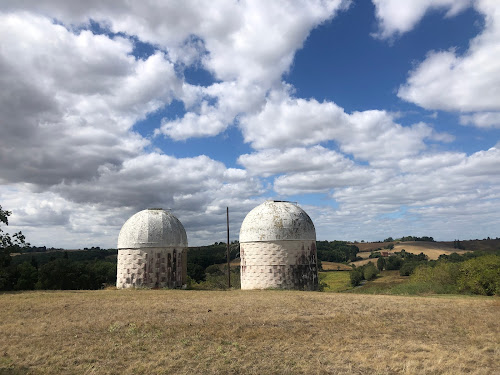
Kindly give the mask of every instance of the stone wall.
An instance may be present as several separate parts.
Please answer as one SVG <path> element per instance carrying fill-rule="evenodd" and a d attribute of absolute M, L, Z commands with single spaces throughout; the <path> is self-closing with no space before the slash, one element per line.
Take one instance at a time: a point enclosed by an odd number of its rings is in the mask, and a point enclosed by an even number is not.
<path fill-rule="evenodd" d="M 118 251 L 117 272 L 117 288 L 132 288 L 136 287 L 157 288 L 164 288 L 162 287 L 175 288 L 181 287 L 186 283 L 187 273 L 187 248 L 145 248 L 143 249 L 121 249 Z"/>
<path fill-rule="evenodd" d="M 318 285 L 316 242 L 313 240 L 283 240 L 279 241 L 264 241 L 240 243 L 241 271 L 241 289 L 259 289 L 276 288 L 285 289 L 316 290 Z"/>

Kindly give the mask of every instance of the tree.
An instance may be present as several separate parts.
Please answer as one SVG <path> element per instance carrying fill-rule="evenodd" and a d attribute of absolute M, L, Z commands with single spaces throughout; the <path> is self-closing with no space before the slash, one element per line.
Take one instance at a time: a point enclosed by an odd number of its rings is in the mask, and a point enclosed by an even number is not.
<path fill-rule="evenodd" d="M 25 236 L 20 232 L 16 233 L 11 236 L 9 233 L 5 232 L 0 228 L 0 266 L 8 266 L 10 263 L 10 253 L 20 251 L 30 244 L 25 242 Z M 0 204 L 0 222 L 8 226 L 8 218 L 12 212 L 10 211 L 3 210 Z"/>
<path fill-rule="evenodd" d="M 485 295 L 500 295 L 500 256 L 492 255 L 487 255 L 465 261 L 460 267 L 460 275 L 458 279 L 458 285 L 461 292 Z"/>
<path fill-rule="evenodd" d="M 356 286 L 360 285 L 362 280 L 363 280 L 363 272 L 361 268 L 355 268 L 350 271 L 350 282 L 352 286 Z"/>
<path fill-rule="evenodd" d="M 379 271 L 382 271 L 384 268 L 386 264 L 386 262 L 385 258 L 381 257 L 380 256 L 377 260 L 377 267 Z"/>
<path fill-rule="evenodd" d="M 38 270 L 30 263 L 27 261 L 17 266 L 17 271 L 18 275 L 16 283 L 14 287 L 15 290 L 31 290 L 35 289 L 35 285 L 38 280 Z"/>
<path fill-rule="evenodd" d="M 399 270 L 401 267 L 403 263 L 403 259 L 399 256 L 395 255 L 392 255 L 388 257 L 386 261 L 386 267 L 385 265 L 386 270 Z"/>
<path fill-rule="evenodd" d="M 364 279 L 369 281 L 375 279 L 379 271 L 372 262 L 370 262 L 365 265 L 364 265 L 362 270 Z"/>
<path fill-rule="evenodd" d="M 25 237 L 21 232 L 15 233 L 11 236 L 9 233 L 5 232 L 0 228 L 0 290 L 9 290 L 13 289 L 16 278 L 17 268 L 12 266 L 11 265 L 11 253 L 15 252 L 19 252 L 30 245 L 25 242 Z M 8 225 L 8 218 L 11 214 L 11 211 L 3 210 L 0 204 L 0 224 Z"/>

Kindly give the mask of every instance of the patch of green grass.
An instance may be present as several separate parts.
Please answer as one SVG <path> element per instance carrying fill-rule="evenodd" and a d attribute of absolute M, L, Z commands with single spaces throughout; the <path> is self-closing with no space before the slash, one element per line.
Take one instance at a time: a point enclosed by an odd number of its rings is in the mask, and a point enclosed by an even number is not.
<path fill-rule="evenodd" d="M 349 272 L 345 271 L 331 271 L 329 272 L 319 272 L 319 283 L 324 285 L 323 291 L 328 292 L 341 292 L 352 289 L 350 282 Z"/>
<path fill-rule="evenodd" d="M 365 281 L 363 285 L 348 290 L 348 292 L 356 293 L 369 294 L 394 294 L 390 292 L 394 287 L 408 282 L 409 277 L 403 277 L 399 275 L 399 271 L 383 271 L 373 280 L 369 281 Z"/>
<path fill-rule="evenodd" d="M 437 283 L 419 282 L 413 282 L 411 281 L 403 284 L 396 285 L 389 290 L 390 294 L 401 295 L 416 295 L 439 294 L 454 294 L 458 293 L 458 289 L 453 285 L 445 285 Z"/>
<path fill-rule="evenodd" d="M 372 281 L 368 281 L 363 285 L 347 291 L 352 293 L 371 294 L 400 295 L 440 295 L 459 294 L 458 288 L 455 285 L 436 281 L 420 280 L 413 278 L 399 275 L 399 271 L 383 271 L 377 278 Z"/>

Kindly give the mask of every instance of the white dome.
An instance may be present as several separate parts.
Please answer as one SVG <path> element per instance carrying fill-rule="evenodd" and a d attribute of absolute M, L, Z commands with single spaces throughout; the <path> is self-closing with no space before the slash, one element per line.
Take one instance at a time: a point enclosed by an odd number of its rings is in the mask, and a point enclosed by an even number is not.
<path fill-rule="evenodd" d="M 240 231 L 240 242 L 270 241 L 281 240 L 316 240 L 316 236 L 314 224 L 306 212 L 297 205 L 293 203 L 280 201 L 266 201 L 249 212 L 242 223 Z"/>
<path fill-rule="evenodd" d="M 127 220 L 121 229 L 118 239 L 118 249 L 162 248 L 169 247 L 188 247 L 187 238 L 185 230 L 181 222 L 172 214 L 162 209 L 146 209 L 135 214 Z"/>

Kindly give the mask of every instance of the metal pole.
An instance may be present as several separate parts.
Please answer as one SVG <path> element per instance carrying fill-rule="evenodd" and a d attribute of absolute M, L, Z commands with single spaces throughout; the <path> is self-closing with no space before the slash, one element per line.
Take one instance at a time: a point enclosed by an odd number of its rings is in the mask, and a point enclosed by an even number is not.
<path fill-rule="evenodd" d="M 229 211 L 228 206 L 226 211 L 227 215 L 227 268 L 228 286 L 228 290 L 231 286 L 230 277 L 230 253 L 229 234 Z"/>

